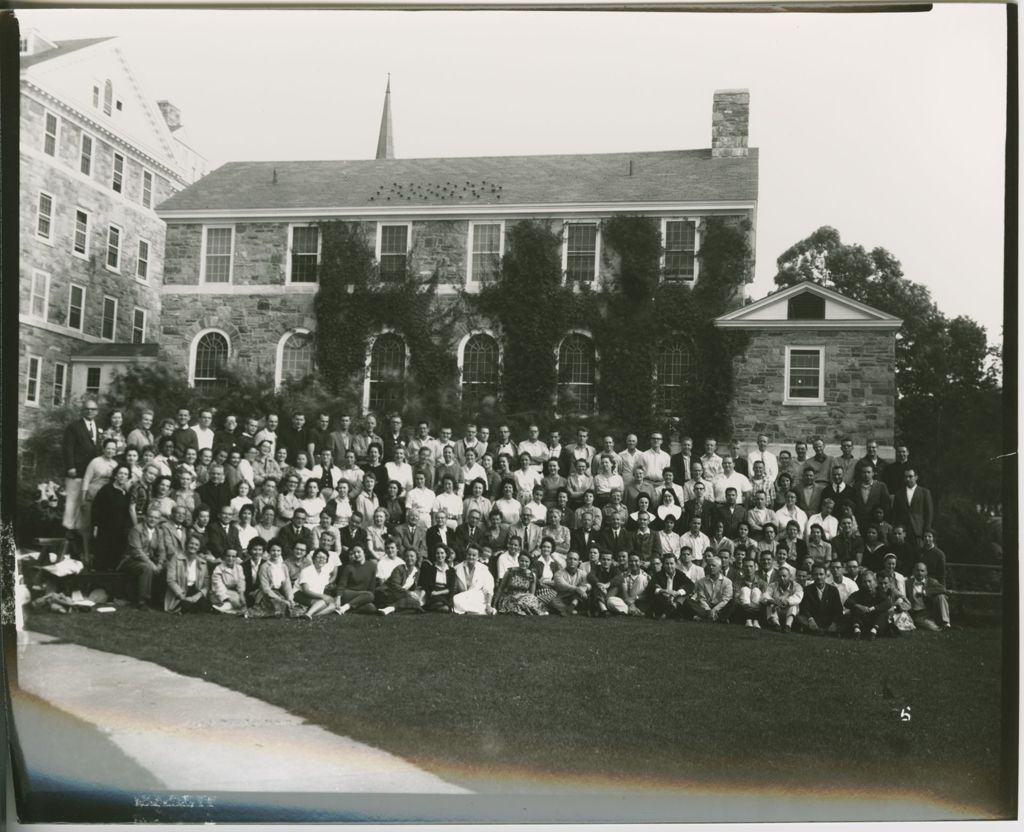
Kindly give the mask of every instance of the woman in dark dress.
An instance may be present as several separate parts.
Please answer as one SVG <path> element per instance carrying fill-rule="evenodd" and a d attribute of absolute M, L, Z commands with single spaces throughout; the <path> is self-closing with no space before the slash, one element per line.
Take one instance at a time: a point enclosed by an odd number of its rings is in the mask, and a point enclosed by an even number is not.
<path fill-rule="evenodd" d="M 93 524 L 94 548 L 95 555 L 94 568 L 98 570 L 115 570 L 126 552 L 128 533 L 132 527 L 131 504 L 129 493 L 131 474 L 130 469 L 124 465 L 118 465 L 114 471 L 110 482 L 100 488 L 93 502 L 91 519 Z"/>

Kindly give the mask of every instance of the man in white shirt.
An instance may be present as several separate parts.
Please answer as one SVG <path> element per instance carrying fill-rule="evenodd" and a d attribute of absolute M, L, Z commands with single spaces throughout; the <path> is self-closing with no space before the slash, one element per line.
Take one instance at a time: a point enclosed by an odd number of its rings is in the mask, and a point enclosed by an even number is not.
<path fill-rule="evenodd" d="M 644 483 L 652 493 L 658 494 L 664 481 L 663 471 L 670 466 L 670 455 L 661 449 L 663 438 L 662 432 L 654 432 L 650 438 L 650 448 L 640 454 L 640 461 L 644 468 Z"/>
<path fill-rule="evenodd" d="M 709 438 L 705 440 L 705 452 L 701 457 L 701 461 L 704 467 L 704 478 L 714 481 L 714 478 L 721 474 L 723 470 L 722 463 L 722 458 L 716 454 L 717 442 L 714 438 Z"/>
<path fill-rule="evenodd" d="M 277 429 L 278 425 L 278 415 L 269 413 L 266 417 L 265 427 L 256 434 L 255 443 L 258 447 L 265 439 L 271 442 L 270 456 L 273 460 L 274 456 L 275 458 L 278 439 Z"/>
<path fill-rule="evenodd" d="M 438 441 L 431 436 L 429 430 L 429 425 L 427 421 L 420 421 L 417 426 L 417 433 L 408 443 L 406 448 L 409 459 L 416 460 L 420 458 L 420 449 L 425 447 L 430 450 L 430 460 L 440 459 L 440 449 Z"/>
<path fill-rule="evenodd" d="M 495 614 L 491 602 L 494 591 L 494 579 L 487 567 L 479 563 L 479 547 L 471 543 L 467 548 L 465 560 L 455 566 L 455 586 L 453 592 L 453 612 L 457 614 L 469 614 L 476 615 Z"/>
<path fill-rule="evenodd" d="M 389 540 L 385 545 L 384 556 L 377 560 L 376 575 L 376 580 L 379 586 L 384 584 L 388 579 L 395 568 L 405 562 L 399 556 L 398 549 L 398 545 L 394 540 Z"/>
<path fill-rule="evenodd" d="M 702 518 L 698 513 L 691 517 L 689 530 L 681 536 L 681 547 L 690 549 L 694 561 L 699 563 L 703 561 L 705 552 L 711 545 L 710 540 L 707 535 L 701 531 L 702 522 Z"/>
<path fill-rule="evenodd" d="M 845 606 L 847 598 L 859 589 L 855 581 L 850 579 L 845 573 L 845 568 L 841 560 L 836 559 L 829 563 L 829 574 L 826 581 L 836 586 L 845 611 Z M 845 612 L 849 615 L 849 610 Z"/>
<path fill-rule="evenodd" d="M 744 503 L 748 499 L 752 488 L 750 480 L 745 476 L 735 471 L 733 458 L 725 455 L 722 459 L 722 473 L 713 480 L 714 501 L 719 504 L 724 504 L 726 500 L 726 491 L 730 488 L 735 488 L 740 500 Z"/>
<path fill-rule="evenodd" d="M 806 541 L 809 537 L 811 527 L 816 524 L 820 525 L 824 532 L 824 537 L 826 541 L 831 540 L 838 532 L 838 519 L 833 515 L 834 503 L 833 499 L 829 497 L 824 497 L 821 502 L 821 508 L 820 512 L 810 517 L 807 524 L 804 537 Z"/>
<path fill-rule="evenodd" d="M 199 416 L 198 423 L 190 429 L 196 434 L 197 448 L 197 452 L 207 448 L 212 450 L 214 439 L 214 432 L 211 427 L 212 421 L 212 410 L 204 409 L 199 411 Z"/>
<path fill-rule="evenodd" d="M 698 564 L 693 562 L 692 549 L 687 545 L 683 545 L 680 550 L 678 566 L 678 570 L 688 577 L 694 584 L 705 576 L 704 569 Z"/>
<path fill-rule="evenodd" d="M 619 471 L 624 481 L 624 483 L 627 487 L 633 480 L 633 473 L 636 466 L 640 460 L 641 454 L 637 447 L 638 443 L 637 435 L 632 433 L 626 436 L 626 448 L 618 454 L 619 460 Z"/>
<path fill-rule="evenodd" d="M 543 441 L 539 440 L 539 426 L 535 424 L 528 425 L 528 438 L 520 442 L 518 446 L 518 454 L 528 453 L 531 458 L 530 466 L 539 476 L 542 472 L 543 464 L 549 458 L 550 452 L 547 445 Z"/>

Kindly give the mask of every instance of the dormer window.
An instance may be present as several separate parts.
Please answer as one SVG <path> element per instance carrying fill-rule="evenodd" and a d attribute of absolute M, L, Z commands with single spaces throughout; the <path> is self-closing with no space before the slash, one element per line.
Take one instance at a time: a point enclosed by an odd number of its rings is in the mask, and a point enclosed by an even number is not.
<path fill-rule="evenodd" d="M 803 292 L 789 298 L 787 308 L 787 320 L 825 320 L 825 298 L 812 292 Z"/>
<path fill-rule="evenodd" d="M 110 79 L 107 79 L 104 84 L 103 113 L 108 116 L 112 115 L 113 97 L 112 83 Z"/>

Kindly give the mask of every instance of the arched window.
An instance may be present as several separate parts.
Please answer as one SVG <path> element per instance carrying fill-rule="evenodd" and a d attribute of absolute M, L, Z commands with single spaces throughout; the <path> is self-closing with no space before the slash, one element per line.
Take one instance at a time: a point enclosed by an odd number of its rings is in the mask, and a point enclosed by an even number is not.
<path fill-rule="evenodd" d="M 685 387 L 691 380 L 695 364 L 692 350 L 687 344 L 676 342 L 663 345 L 658 355 L 656 371 L 656 406 L 659 413 L 680 414 L 683 407 Z"/>
<path fill-rule="evenodd" d="M 280 386 L 286 380 L 298 381 L 306 378 L 314 372 L 314 348 L 312 335 L 307 330 L 296 330 L 285 335 L 279 343 L 277 361 L 276 385 Z"/>
<path fill-rule="evenodd" d="M 575 413 L 586 414 L 593 413 L 595 406 L 595 354 L 592 339 L 576 332 L 566 336 L 559 347 L 558 360 L 558 395 L 561 406 Z"/>
<path fill-rule="evenodd" d="M 463 347 L 462 364 L 462 400 L 465 407 L 475 410 L 479 408 L 485 399 L 497 397 L 499 382 L 499 349 L 497 341 L 487 333 L 475 333 L 468 338 Z"/>
<path fill-rule="evenodd" d="M 108 116 L 112 114 L 112 106 L 113 100 L 112 83 L 110 79 L 106 79 L 104 86 L 104 92 L 103 111 Z"/>
<path fill-rule="evenodd" d="M 404 384 L 406 368 L 405 343 L 401 337 L 393 333 L 383 333 L 375 339 L 371 351 L 369 369 L 367 406 L 371 411 L 382 413 L 401 409 L 404 396 Z"/>
<path fill-rule="evenodd" d="M 210 331 L 200 336 L 195 345 L 192 379 L 194 386 L 198 388 L 216 388 L 224 382 L 224 371 L 229 355 L 229 345 L 227 337 L 218 331 Z"/>

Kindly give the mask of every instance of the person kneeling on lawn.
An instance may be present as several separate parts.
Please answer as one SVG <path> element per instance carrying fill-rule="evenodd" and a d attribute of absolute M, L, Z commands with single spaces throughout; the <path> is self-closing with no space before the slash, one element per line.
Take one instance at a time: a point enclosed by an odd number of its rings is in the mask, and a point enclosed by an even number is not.
<path fill-rule="evenodd" d="M 762 601 L 766 609 L 769 628 L 780 630 L 784 633 L 790 632 L 793 621 L 799 611 L 803 596 L 803 587 L 793 579 L 793 571 L 791 567 L 784 565 L 775 569 L 776 577 L 769 584 Z"/>
<path fill-rule="evenodd" d="M 925 563 L 919 562 L 914 565 L 911 578 L 907 583 L 907 599 L 910 604 L 910 613 L 917 629 L 932 631 L 951 629 L 946 588 L 938 581 L 930 577 Z"/>
<path fill-rule="evenodd" d="M 717 556 L 711 556 L 705 560 L 703 577 L 696 581 L 694 590 L 686 605 L 687 612 L 697 621 L 728 622 L 734 605 L 733 598 L 733 586 L 731 580 L 721 574 L 722 560 Z"/>
<path fill-rule="evenodd" d="M 209 574 L 206 560 L 201 556 L 202 542 L 199 537 L 191 536 L 186 541 L 184 555 L 176 556 L 169 561 L 166 568 L 166 587 L 164 608 L 166 612 L 174 613 L 189 612 L 206 612 L 211 608 L 208 597 L 209 587 Z"/>
<path fill-rule="evenodd" d="M 823 564 L 815 564 L 811 571 L 813 581 L 811 585 L 805 588 L 799 612 L 796 619 L 801 629 L 811 633 L 837 635 L 843 616 L 843 606 L 839 591 L 835 585 L 826 582 L 826 571 Z"/>
<path fill-rule="evenodd" d="M 650 582 L 650 577 L 641 567 L 641 557 L 638 553 L 629 554 L 627 571 L 619 574 L 613 579 L 607 595 L 607 607 L 610 612 L 619 614 L 640 616 L 644 614 L 647 604 L 647 588 Z"/>
<path fill-rule="evenodd" d="M 221 562 L 212 570 L 211 581 L 212 609 L 217 612 L 229 614 L 245 614 L 247 607 L 246 594 L 246 581 L 243 567 L 238 558 L 238 550 L 229 547 L 222 554 Z"/>
<path fill-rule="evenodd" d="M 334 612 L 337 607 L 334 597 L 328 593 L 335 577 L 335 570 L 328 567 L 329 553 L 324 549 L 316 549 L 313 553 L 310 564 L 301 570 L 295 583 L 297 588 L 295 594 L 298 602 L 308 606 L 304 615 L 307 619 Z"/>

